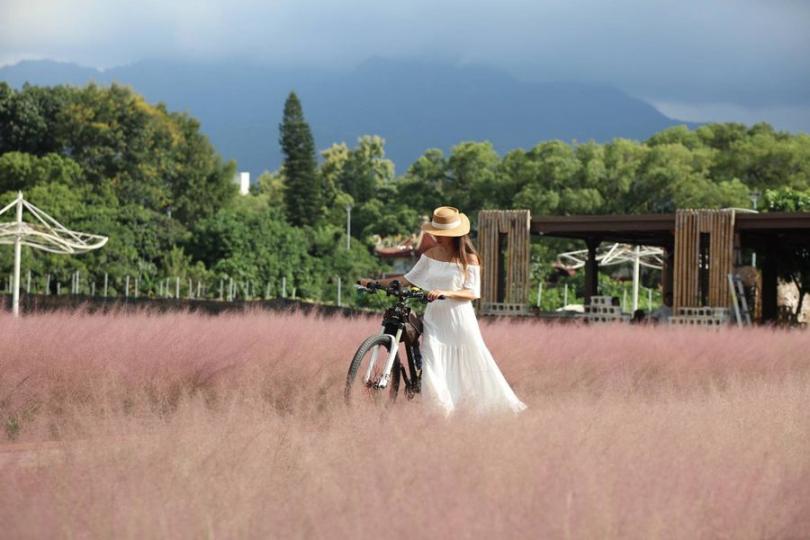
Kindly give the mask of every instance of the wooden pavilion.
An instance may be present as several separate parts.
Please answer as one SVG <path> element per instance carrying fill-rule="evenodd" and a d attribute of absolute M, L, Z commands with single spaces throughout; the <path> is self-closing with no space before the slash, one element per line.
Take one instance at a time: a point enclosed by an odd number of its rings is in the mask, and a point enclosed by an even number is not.
<path fill-rule="evenodd" d="M 656 246 L 665 249 L 665 261 L 661 283 L 664 294 L 673 293 L 673 308 L 727 307 L 732 304 L 727 274 L 735 272 L 744 250 L 751 250 L 756 253 L 761 273 L 761 319 L 767 321 L 777 318 L 777 290 L 780 261 L 788 251 L 797 248 L 810 249 L 810 213 L 757 213 L 735 209 L 718 210 L 681 210 L 668 214 L 629 215 L 546 216 L 532 218 L 528 210 L 480 211 L 478 223 L 478 242 L 483 264 L 481 311 L 488 313 L 520 313 L 528 311 L 529 278 L 528 272 L 530 235 L 575 239 L 583 241 L 587 247 L 588 257 L 585 267 L 585 301 L 598 294 L 598 263 L 596 259 L 597 247 L 603 242 Z"/>

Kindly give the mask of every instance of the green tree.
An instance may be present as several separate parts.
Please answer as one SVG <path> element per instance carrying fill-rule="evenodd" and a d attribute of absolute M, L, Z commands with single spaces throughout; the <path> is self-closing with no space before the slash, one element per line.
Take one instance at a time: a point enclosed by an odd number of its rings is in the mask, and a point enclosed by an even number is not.
<path fill-rule="evenodd" d="M 265 171 L 259 177 L 255 185 L 251 187 L 251 192 L 255 195 L 264 198 L 266 205 L 283 209 L 284 203 L 285 180 L 281 170 L 273 172 Z"/>
<path fill-rule="evenodd" d="M 58 154 L 50 153 L 41 157 L 31 154 L 15 151 L 11 151 L 0 155 L 0 192 L 19 190 L 27 191 L 36 185 L 51 182 L 67 185 L 81 185 L 83 181 L 83 173 L 81 167 L 73 160 Z"/>
<path fill-rule="evenodd" d="M 448 161 L 447 178 L 444 188 L 444 194 L 449 197 L 448 203 L 459 208 L 466 213 L 474 215 L 479 209 L 491 206 L 490 194 L 493 190 L 493 186 L 497 181 L 497 171 L 500 159 L 493 146 L 488 140 L 483 142 L 464 142 L 453 147 Z"/>
<path fill-rule="evenodd" d="M 433 148 L 428 150 L 409 167 L 404 176 L 397 181 L 397 192 L 398 200 L 401 204 L 414 210 L 421 215 L 429 215 L 433 209 L 446 203 L 444 192 L 444 185 L 448 178 L 448 163 L 442 150 Z"/>
<path fill-rule="evenodd" d="M 280 143 L 284 159 L 283 169 L 286 180 L 285 205 L 287 220 L 297 226 L 315 224 L 321 216 L 322 190 L 317 174 L 314 140 L 309 126 L 304 117 L 301 104 L 296 94 L 292 91 L 285 102 L 283 118 L 280 128 Z"/>
<path fill-rule="evenodd" d="M 394 163 L 385 157 L 384 146 L 385 142 L 383 138 L 378 136 L 363 136 L 358 139 L 358 145 L 348 152 L 339 176 L 340 188 L 352 197 L 356 203 L 362 204 L 376 197 L 378 189 L 393 180 L 394 172 Z"/>
<path fill-rule="evenodd" d="M 336 143 L 321 152 L 323 160 L 320 166 L 319 174 L 322 182 L 324 214 L 330 214 L 336 205 L 339 194 L 342 193 L 341 184 L 341 175 L 351 152 L 345 143 Z"/>
<path fill-rule="evenodd" d="M 626 139 L 614 139 L 613 141 L 605 145 L 604 163 L 605 167 L 605 180 L 600 188 L 605 204 L 603 211 L 607 213 L 626 213 L 634 211 L 628 199 L 628 195 L 639 173 L 640 168 L 648 151 L 648 147 Z"/>

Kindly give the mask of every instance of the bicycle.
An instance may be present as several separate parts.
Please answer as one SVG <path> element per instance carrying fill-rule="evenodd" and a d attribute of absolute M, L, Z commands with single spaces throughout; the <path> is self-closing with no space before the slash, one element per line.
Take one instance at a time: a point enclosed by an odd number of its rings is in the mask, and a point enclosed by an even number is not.
<path fill-rule="evenodd" d="M 412 300 L 426 303 L 430 301 L 427 297 L 427 292 L 417 288 L 403 288 L 396 280 L 386 287 L 376 283 L 371 283 L 367 286 L 355 285 L 359 291 L 371 293 L 383 291 L 389 296 L 396 297 L 396 303 L 384 311 L 380 334 L 370 336 L 364 340 L 357 350 L 351 362 L 347 375 L 344 397 L 347 404 L 352 403 L 352 393 L 366 393 L 375 403 L 388 387 L 390 401 L 395 402 L 402 380 L 405 384 L 405 394 L 409 400 L 421 391 L 422 357 L 419 348 L 418 340 L 421 333 L 421 322 L 408 304 Z M 399 360 L 399 344 L 402 340 L 404 344 L 408 362 L 408 369 Z M 358 372 L 362 372 L 362 380 L 355 384 Z M 383 351 L 384 362 L 379 362 L 380 351 Z M 359 369 L 365 363 L 364 370 Z"/>

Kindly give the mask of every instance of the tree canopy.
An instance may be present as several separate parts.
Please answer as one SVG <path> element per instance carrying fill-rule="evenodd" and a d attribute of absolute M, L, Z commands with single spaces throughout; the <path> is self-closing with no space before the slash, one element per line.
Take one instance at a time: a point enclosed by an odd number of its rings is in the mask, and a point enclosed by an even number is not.
<path fill-rule="evenodd" d="M 372 254 L 372 236 L 406 235 L 417 231 L 421 220 L 435 207 L 446 203 L 460 208 L 475 222 L 479 209 L 529 208 L 534 215 L 670 212 L 678 208 L 748 207 L 757 193 L 759 210 L 807 211 L 810 206 L 810 135 L 779 132 L 766 124 L 708 124 L 693 130 L 681 125 L 663 131 L 644 141 L 617 139 L 605 143 L 550 140 L 499 155 L 489 141 L 462 141 L 447 152 L 431 148 L 397 175 L 394 163 L 385 156 L 385 139 L 376 135 L 362 136 L 351 144 L 337 140 L 318 154 L 299 98 L 292 92 L 286 102 L 278 139 L 286 159 L 280 170 L 262 173 L 248 196 L 237 196 L 234 163 L 224 163 L 192 117 L 149 103 L 126 86 L 69 86 L 12 88 L 0 82 L 0 199 L 10 201 L 17 191 L 73 228 L 110 236 L 110 243 L 102 250 L 78 257 L 58 257 L 25 251 L 24 269 L 68 283 L 69 274 L 77 269 L 96 282 L 107 272 L 115 289 L 125 275 L 141 277 L 142 290 L 153 294 L 166 276 L 206 281 L 212 288 L 218 280 L 252 281 L 263 293 L 277 294 L 282 277 L 290 294 L 315 299 L 334 299 L 337 277 L 345 282 L 386 269 Z M 346 250 L 346 206 L 352 206 L 351 250 Z M 536 248 L 535 259 L 550 262 L 552 249 Z M 10 270 L 10 257 L 1 257 L 0 271 Z"/>

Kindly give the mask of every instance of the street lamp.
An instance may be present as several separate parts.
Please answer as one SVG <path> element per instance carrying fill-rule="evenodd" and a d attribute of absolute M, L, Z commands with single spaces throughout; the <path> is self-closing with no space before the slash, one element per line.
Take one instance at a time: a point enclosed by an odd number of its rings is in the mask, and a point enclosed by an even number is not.
<path fill-rule="evenodd" d="M 345 207 L 347 212 L 346 239 L 347 250 L 350 250 L 351 232 L 351 211 L 352 207 L 349 203 Z"/>

